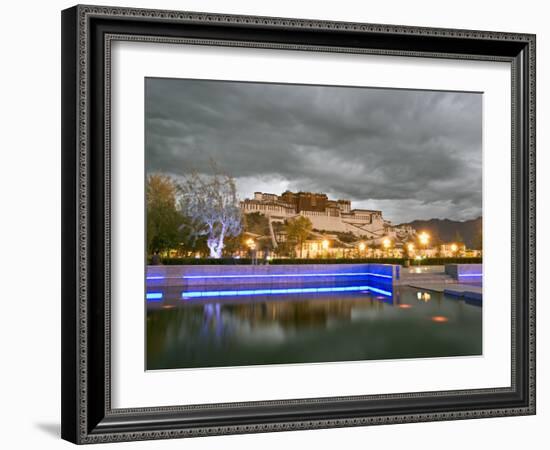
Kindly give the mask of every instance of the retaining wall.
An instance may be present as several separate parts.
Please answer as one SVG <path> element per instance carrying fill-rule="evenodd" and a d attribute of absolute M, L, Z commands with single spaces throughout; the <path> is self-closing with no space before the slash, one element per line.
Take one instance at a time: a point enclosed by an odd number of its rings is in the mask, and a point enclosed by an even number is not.
<path fill-rule="evenodd" d="M 482 282 L 483 264 L 446 264 L 445 267 L 445 273 L 462 282 Z"/>
<path fill-rule="evenodd" d="M 372 282 L 392 285 L 396 283 L 400 276 L 400 266 L 385 264 L 333 264 L 281 265 L 252 265 L 248 266 L 240 265 L 231 266 L 221 265 L 213 265 L 147 266 L 147 286 L 151 287 L 182 286 L 217 286 L 240 285 L 267 285 L 271 286 L 282 285 L 310 285 L 320 283 L 347 283 L 366 280 Z"/>

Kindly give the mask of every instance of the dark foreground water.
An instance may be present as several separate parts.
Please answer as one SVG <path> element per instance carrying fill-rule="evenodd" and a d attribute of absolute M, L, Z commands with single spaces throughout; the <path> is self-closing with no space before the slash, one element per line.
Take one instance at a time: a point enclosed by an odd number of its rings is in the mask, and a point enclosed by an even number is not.
<path fill-rule="evenodd" d="M 482 351 L 482 307 L 478 304 L 471 304 L 456 298 L 406 287 L 396 289 L 391 297 L 364 292 L 313 293 L 291 294 L 279 296 L 245 296 L 204 299 L 183 299 L 175 294 L 166 296 L 162 301 L 147 302 L 147 369 L 163 369 L 341 361 L 481 355 Z"/>

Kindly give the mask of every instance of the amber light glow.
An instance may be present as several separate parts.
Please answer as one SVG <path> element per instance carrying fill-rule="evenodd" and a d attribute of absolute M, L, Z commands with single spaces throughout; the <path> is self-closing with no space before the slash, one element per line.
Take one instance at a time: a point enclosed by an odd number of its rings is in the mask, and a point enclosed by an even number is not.
<path fill-rule="evenodd" d="M 424 232 L 423 232 L 419 234 L 419 240 L 421 244 L 425 246 L 429 243 L 430 239 L 430 235 L 428 233 Z"/>
<path fill-rule="evenodd" d="M 448 322 L 448 318 L 444 316 L 434 316 L 430 319 L 434 322 L 439 323 L 444 323 Z"/>
<path fill-rule="evenodd" d="M 430 294 L 426 292 L 417 292 L 417 299 L 422 301 L 427 302 L 430 300 L 431 300 L 431 294 Z"/>
<path fill-rule="evenodd" d="M 256 245 L 253 239 L 250 238 L 246 240 L 246 245 L 252 250 L 254 250 L 256 246 Z"/>

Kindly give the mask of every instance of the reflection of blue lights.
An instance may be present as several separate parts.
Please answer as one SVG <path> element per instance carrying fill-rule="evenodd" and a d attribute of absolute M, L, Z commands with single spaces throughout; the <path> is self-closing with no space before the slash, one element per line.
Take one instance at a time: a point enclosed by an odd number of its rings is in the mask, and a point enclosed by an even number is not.
<path fill-rule="evenodd" d="M 459 274 L 459 277 L 481 277 L 484 275 L 481 273 L 477 274 Z"/>
<path fill-rule="evenodd" d="M 163 276 L 147 276 L 146 279 L 149 280 L 160 280 L 166 278 Z"/>
<path fill-rule="evenodd" d="M 235 290 L 213 291 L 185 291 L 181 293 L 182 298 L 187 299 L 191 298 L 208 297 L 241 296 L 263 295 L 312 293 L 327 292 L 339 292 L 362 291 L 370 291 L 392 297 L 392 292 L 370 286 L 335 286 L 337 287 L 305 288 L 293 288 L 257 289 Z"/>
<path fill-rule="evenodd" d="M 146 299 L 149 300 L 160 300 L 163 298 L 163 294 L 159 292 L 150 292 L 146 293 Z"/>
<path fill-rule="evenodd" d="M 391 293 L 391 292 L 377 288 L 373 287 L 368 287 L 368 290 L 381 294 L 389 296 L 393 295 Z"/>
<path fill-rule="evenodd" d="M 181 277 L 184 279 L 215 279 L 238 278 L 272 278 L 295 277 L 304 277 L 343 276 L 370 276 L 386 278 L 392 278 L 392 275 L 387 275 L 368 272 L 359 272 L 343 273 L 310 273 L 276 274 L 239 274 L 217 275 L 185 275 Z"/>

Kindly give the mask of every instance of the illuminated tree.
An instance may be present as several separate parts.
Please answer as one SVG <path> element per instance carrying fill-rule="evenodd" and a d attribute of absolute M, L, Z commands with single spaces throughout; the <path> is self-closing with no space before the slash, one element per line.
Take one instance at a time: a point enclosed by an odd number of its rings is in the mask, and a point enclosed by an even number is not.
<path fill-rule="evenodd" d="M 188 176 L 178 185 L 180 194 L 179 207 L 181 212 L 188 220 L 185 226 L 189 228 L 196 236 L 204 236 L 212 258 L 221 258 L 224 247 L 224 240 L 229 237 L 237 236 L 241 231 L 242 218 L 234 179 L 226 174 L 220 173 L 213 162 L 214 175 L 206 175 L 195 172 Z"/>

